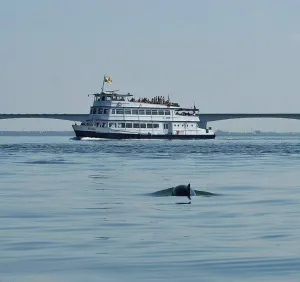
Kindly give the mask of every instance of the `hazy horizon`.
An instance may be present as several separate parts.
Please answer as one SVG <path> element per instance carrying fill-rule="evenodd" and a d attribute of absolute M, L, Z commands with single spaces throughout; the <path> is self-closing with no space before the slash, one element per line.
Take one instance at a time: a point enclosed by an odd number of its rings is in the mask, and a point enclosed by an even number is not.
<path fill-rule="evenodd" d="M 0 27 L 2 38 L 0 49 L 0 92 L 1 98 L 0 113 L 88 113 L 92 100 L 87 94 L 100 91 L 104 73 L 112 76 L 113 82 L 108 88 L 132 93 L 138 97 L 152 97 L 158 95 L 170 96 L 173 101 L 178 102 L 183 106 L 190 107 L 195 103 L 202 113 L 239 113 L 243 112 L 256 113 L 299 113 L 300 28 L 300 2 L 293 0 L 287 2 L 276 0 L 255 1 L 222 0 L 200 1 L 145 1 L 131 0 L 125 1 L 67 0 L 63 1 L 14 0 L 0 2 Z M 249 131 L 254 130 L 292 132 L 300 132 L 300 121 L 279 119 L 242 119 L 208 123 L 216 130 L 237 131 Z M 72 122 L 67 121 L 36 119 L 19 119 L 15 120 L 0 120 L 0 130 L 72 130 L 71 126 Z"/>

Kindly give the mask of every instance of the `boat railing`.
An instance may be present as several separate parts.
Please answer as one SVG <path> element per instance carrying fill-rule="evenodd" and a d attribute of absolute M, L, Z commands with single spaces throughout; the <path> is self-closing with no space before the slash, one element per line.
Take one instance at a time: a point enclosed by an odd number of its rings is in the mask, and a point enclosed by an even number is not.
<path fill-rule="evenodd" d="M 181 108 L 174 110 L 177 112 L 174 114 L 178 115 L 185 116 L 196 116 L 196 112 L 199 112 L 199 108 L 198 110 L 195 106 L 194 108 Z"/>
<path fill-rule="evenodd" d="M 187 116 L 196 116 L 196 113 L 185 112 L 181 112 L 180 114 L 180 112 L 176 112 L 176 115 Z"/>
<path fill-rule="evenodd" d="M 150 99 L 148 98 L 137 98 L 139 99 L 134 98 L 128 99 L 129 102 L 144 103 L 149 104 L 164 105 L 169 106 L 180 107 L 178 103 L 169 102 L 171 101 L 169 99 L 165 101 L 164 97 L 160 97 L 156 96 L 156 97 Z"/>

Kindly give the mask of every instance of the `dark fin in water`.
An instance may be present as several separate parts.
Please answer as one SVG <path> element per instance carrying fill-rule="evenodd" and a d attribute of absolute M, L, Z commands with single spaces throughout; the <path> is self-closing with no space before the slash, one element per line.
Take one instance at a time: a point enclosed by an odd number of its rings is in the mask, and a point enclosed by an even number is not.
<path fill-rule="evenodd" d="M 188 193 L 187 197 L 188 197 L 190 201 L 191 199 L 191 193 L 190 182 L 187 186 Z"/>

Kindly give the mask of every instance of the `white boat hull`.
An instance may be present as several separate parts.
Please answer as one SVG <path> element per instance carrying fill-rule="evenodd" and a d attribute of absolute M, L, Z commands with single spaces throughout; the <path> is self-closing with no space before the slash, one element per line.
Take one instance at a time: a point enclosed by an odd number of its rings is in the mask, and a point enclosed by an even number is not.
<path fill-rule="evenodd" d="M 73 125 L 73 129 L 78 139 L 86 137 L 94 138 L 117 139 L 168 139 L 170 140 L 175 139 L 182 140 L 205 139 L 214 139 L 215 135 L 212 130 L 192 131 L 177 131 L 171 134 L 169 133 L 164 133 L 160 131 L 154 132 L 148 132 L 147 130 L 143 131 L 136 131 L 122 130 L 106 128 L 101 128 L 90 126 L 77 125 Z"/>

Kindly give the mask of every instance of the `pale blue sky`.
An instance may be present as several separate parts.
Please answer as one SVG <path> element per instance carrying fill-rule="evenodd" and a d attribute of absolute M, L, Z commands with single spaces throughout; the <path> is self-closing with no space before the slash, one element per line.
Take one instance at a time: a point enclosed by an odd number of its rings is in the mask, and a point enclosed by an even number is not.
<path fill-rule="evenodd" d="M 92 100 L 86 94 L 100 91 L 103 74 L 107 73 L 113 77 L 113 83 L 110 88 L 131 92 L 140 97 L 151 97 L 155 95 L 169 95 L 183 106 L 192 106 L 195 101 L 202 112 L 300 112 L 300 1 L 259 0 L 255 1 L 195 0 L 178 1 L 174 0 L 112 0 L 108 1 L 84 0 L 0 0 L 0 29 L 1 33 L 0 56 L 0 113 L 88 113 Z M 300 121 L 247 119 L 241 120 L 217 122 L 210 124 L 216 129 L 239 131 L 252 129 L 290 131 L 300 131 Z M 47 120 L 23 120 L 0 120 L 0 130 L 71 130 L 71 122 Z"/>

